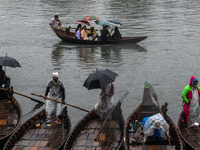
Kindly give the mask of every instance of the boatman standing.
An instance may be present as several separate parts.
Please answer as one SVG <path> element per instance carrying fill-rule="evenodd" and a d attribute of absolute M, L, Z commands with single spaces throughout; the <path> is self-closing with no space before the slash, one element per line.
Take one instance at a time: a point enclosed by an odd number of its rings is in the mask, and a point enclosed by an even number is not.
<path fill-rule="evenodd" d="M 198 85 L 198 79 L 194 76 L 193 75 L 190 79 L 190 81 L 189 85 L 185 86 L 184 91 L 183 89 L 182 96 L 183 102 L 182 102 L 184 114 L 185 114 L 185 122 L 187 127 L 194 126 L 195 123 L 200 123 L 200 108 L 199 103 L 200 105 L 200 98 L 199 100 L 200 94 L 200 87 Z"/>
<path fill-rule="evenodd" d="M 60 20 L 57 18 L 59 18 L 58 15 L 55 15 L 54 18 L 53 17 L 50 24 L 53 30 L 60 29 L 62 29 L 62 24 Z"/>
<path fill-rule="evenodd" d="M 64 103 L 65 101 L 65 90 L 63 82 L 60 80 L 59 79 L 58 72 L 54 72 L 52 78 L 53 79 L 49 81 L 46 88 L 45 96 L 47 97 L 61 101 Z M 46 99 L 46 123 L 51 123 L 52 121 L 52 115 L 55 111 L 56 115 L 56 120 L 54 121 L 58 124 L 60 124 L 62 123 L 60 118 L 58 117 L 62 114 L 63 108 L 63 104 L 60 103 L 55 102 L 57 101 L 51 101 L 53 100 Z"/>

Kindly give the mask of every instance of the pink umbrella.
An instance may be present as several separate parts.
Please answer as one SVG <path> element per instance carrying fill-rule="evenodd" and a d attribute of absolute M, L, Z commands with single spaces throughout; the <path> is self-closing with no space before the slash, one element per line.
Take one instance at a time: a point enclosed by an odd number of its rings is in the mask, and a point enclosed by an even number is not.
<path fill-rule="evenodd" d="M 90 26 L 90 23 L 88 21 L 78 20 L 74 23 L 76 23 L 85 24 L 89 26 Z"/>

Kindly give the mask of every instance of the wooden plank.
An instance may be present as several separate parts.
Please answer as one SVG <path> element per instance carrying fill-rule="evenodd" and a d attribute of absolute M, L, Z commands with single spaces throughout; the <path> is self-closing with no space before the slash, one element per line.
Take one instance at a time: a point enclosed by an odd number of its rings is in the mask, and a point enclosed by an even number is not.
<path fill-rule="evenodd" d="M 0 121 L 0 125 L 6 125 L 7 123 L 7 119 L 1 119 Z"/>

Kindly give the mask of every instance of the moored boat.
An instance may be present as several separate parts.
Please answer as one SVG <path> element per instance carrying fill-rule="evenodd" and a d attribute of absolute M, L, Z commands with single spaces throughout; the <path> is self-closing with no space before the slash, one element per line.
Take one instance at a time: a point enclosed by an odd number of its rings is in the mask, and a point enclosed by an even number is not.
<path fill-rule="evenodd" d="M 69 30 L 57 29 L 58 30 L 54 30 L 55 34 L 62 40 L 69 43 L 81 44 L 94 45 L 98 45 L 111 44 L 115 44 L 132 43 L 137 43 L 147 38 L 147 36 L 130 37 L 122 37 L 122 39 L 120 40 L 110 40 L 105 42 L 98 40 L 82 40 L 75 38 L 75 32 L 70 32 Z"/>
<path fill-rule="evenodd" d="M 164 118 L 168 124 L 169 126 L 169 133 L 171 137 L 172 138 L 170 142 L 166 139 L 158 138 L 147 138 L 147 139 L 146 143 L 144 143 L 142 138 L 141 133 L 142 130 L 140 125 L 143 119 L 143 118 L 151 116 L 160 112 L 158 106 L 157 106 L 152 102 L 152 98 L 151 97 L 148 83 L 145 83 L 144 93 L 143 98 L 143 100 L 131 114 L 127 119 L 124 130 L 124 140 L 125 150 L 141 150 L 145 148 L 151 150 L 165 150 L 163 149 L 183 150 L 183 146 L 181 138 L 175 125 L 173 122 L 166 113 L 163 112 Z M 135 126 L 134 130 L 130 130 L 132 125 L 133 123 Z M 163 106 L 163 110 L 165 109 L 166 110 L 167 103 L 166 104 L 164 108 Z"/>
<path fill-rule="evenodd" d="M 0 118 L 0 149 L 2 149 L 4 145 L 13 132 L 15 132 L 19 126 L 21 122 L 22 116 L 22 110 L 20 105 L 18 101 L 12 96 L 8 97 L 6 93 L 5 95 L 6 92 L 0 91 L 2 92 L 0 98 Z"/>
<path fill-rule="evenodd" d="M 101 132 L 100 132 L 104 119 L 100 118 L 95 112 L 95 110 L 92 110 L 77 123 L 70 135 L 70 136 L 65 144 L 64 149 L 64 150 L 77 149 L 83 149 L 92 150 L 97 149 L 95 150 L 106 149 L 116 149 L 118 150 L 123 147 L 123 137 L 124 119 L 122 113 L 119 113 L 122 115 L 117 115 L 115 114 L 116 110 L 113 116 L 117 116 L 118 117 L 112 117 L 112 119 L 108 119 L 103 127 Z"/>
<path fill-rule="evenodd" d="M 179 133 L 185 143 L 186 149 L 189 150 L 199 150 L 200 148 L 200 132 L 199 128 L 195 129 L 191 127 L 186 127 L 184 121 L 184 113 L 182 112 L 179 117 L 177 126 L 178 128 Z"/>
<path fill-rule="evenodd" d="M 63 146 L 70 133 L 71 127 L 71 122 L 69 117 L 67 114 L 67 109 L 66 106 L 63 110 L 62 119 L 62 124 L 57 124 L 53 122 L 49 125 L 47 125 L 44 121 L 46 117 L 45 113 L 45 109 L 41 111 L 34 116 L 29 119 L 14 132 L 5 145 L 3 150 L 20 149 L 46 149 L 57 150 L 62 149 Z"/>

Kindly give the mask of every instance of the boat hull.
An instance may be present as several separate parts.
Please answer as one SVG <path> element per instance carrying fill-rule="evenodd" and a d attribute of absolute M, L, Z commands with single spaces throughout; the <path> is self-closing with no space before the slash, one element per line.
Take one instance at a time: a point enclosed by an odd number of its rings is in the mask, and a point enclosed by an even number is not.
<path fill-rule="evenodd" d="M 12 134 L 16 131 L 20 124 L 22 119 L 22 110 L 20 105 L 18 101 L 12 96 L 11 101 L 6 99 L 0 101 L 0 107 L 1 111 L 0 116 L 0 148 L 1 150 L 8 139 L 11 135 Z"/>
<path fill-rule="evenodd" d="M 95 112 L 93 109 L 92 111 L 87 114 L 84 118 L 80 120 L 74 128 L 69 138 L 65 144 L 64 149 L 64 150 L 77 149 L 82 149 L 86 148 L 93 149 L 110 149 L 111 147 L 114 149 L 118 149 L 118 150 L 123 147 L 123 135 L 124 119 L 122 115 L 118 121 L 116 119 L 112 119 L 108 120 L 103 128 L 103 129 L 99 135 L 97 140 L 95 141 L 96 136 L 97 136 L 102 125 L 104 121 L 104 119 L 99 118 L 99 117 Z"/>
<path fill-rule="evenodd" d="M 38 149 L 49 149 L 58 150 L 63 148 L 64 143 L 68 137 L 70 133 L 71 128 L 71 124 L 69 116 L 67 114 L 66 108 L 64 108 L 62 118 L 63 121 L 62 124 L 57 124 L 54 122 L 52 122 L 51 126 L 47 125 L 44 121 L 46 117 L 45 110 L 45 109 L 40 112 L 28 120 L 22 125 L 20 126 L 16 132 L 14 132 L 5 145 L 3 150 L 20 149 L 29 149 L 33 148 Z M 37 124 L 41 123 L 39 127 L 36 127 L 36 123 Z"/>
<path fill-rule="evenodd" d="M 147 36 L 135 37 L 124 37 L 120 40 L 110 40 L 105 42 L 98 40 L 97 41 L 93 40 L 80 40 L 76 38 L 75 37 L 75 33 L 71 32 L 69 33 L 60 29 L 56 30 L 54 30 L 55 34 L 62 40 L 69 43 L 81 44 L 90 45 L 97 45 L 112 44 L 116 44 L 133 43 L 137 43 L 147 38 Z"/>

